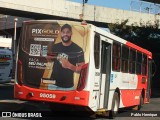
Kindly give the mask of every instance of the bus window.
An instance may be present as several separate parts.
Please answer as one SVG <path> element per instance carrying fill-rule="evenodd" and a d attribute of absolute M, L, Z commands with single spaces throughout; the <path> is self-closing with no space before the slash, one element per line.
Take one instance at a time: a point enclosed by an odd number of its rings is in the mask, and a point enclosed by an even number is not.
<path fill-rule="evenodd" d="M 113 52 L 112 65 L 113 72 L 114 71 L 120 71 L 120 64 L 121 50 L 121 44 L 115 43 L 113 43 L 113 50 L 112 48 Z"/>
<path fill-rule="evenodd" d="M 136 72 L 137 74 L 141 74 L 141 70 L 142 58 L 142 53 L 138 52 L 137 51 L 137 55 L 136 66 Z"/>
<path fill-rule="evenodd" d="M 147 66 L 147 57 L 144 53 L 143 55 L 142 62 L 142 75 L 146 75 L 147 72 L 147 68 L 146 70 Z"/>
<path fill-rule="evenodd" d="M 126 72 L 127 73 L 128 72 L 128 68 L 129 54 L 129 48 L 124 45 L 122 47 L 122 59 L 121 70 L 122 72 Z"/>
<path fill-rule="evenodd" d="M 135 73 L 135 69 L 136 57 L 136 51 L 132 49 L 130 49 L 130 53 L 129 64 L 129 72 L 131 73 Z"/>
<path fill-rule="evenodd" d="M 97 34 L 95 34 L 94 41 L 94 54 L 95 68 L 98 69 L 99 69 L 99 65 L 100 59 L 99 61 L 100 51 L 100 36 Z"/>

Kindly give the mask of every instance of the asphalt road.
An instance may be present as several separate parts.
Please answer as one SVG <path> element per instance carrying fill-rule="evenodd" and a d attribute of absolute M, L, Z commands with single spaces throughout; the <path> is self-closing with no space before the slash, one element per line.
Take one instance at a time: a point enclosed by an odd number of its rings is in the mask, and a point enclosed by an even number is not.
<path fill-rule="evenodd" d="M 37 102 L 32 102 L 16 100 L 13 97 L 13 90 L 14 88 L 13 83 L 9 83 L 7 84 L 0 84 L 0 113 L 4 111 L 17 111 L 21 113 L 28 112 L 39 112 L 41 113 L 42 111 L 48 113 L 50 116 L 51 112 L 49 108 L 46 104 Z M 159 91 L 156 89 L 155 88 L 152 92 L 152 97 L 150 103 L 148 104 L 143 105 L 143 106 L 140 112 L 129 109 L 131 108 L 125 109 L 121 109 L 120 113 L 118 115 L 115 119 L 116 120 L 122 120 L 126 119 L 135 120 L 159 120 L 160 118 L 160 91 Z M 62 114 L 58 115 L 56 115 L 50 119 L 62 120 L 67 119 L 74 120 L 76 119 L 81 120 L 86 119 L 88 120 L 93 118 L 77 116 L 73 116 L 75 117 L 68 115 L 66 116 Z M 0 120 L 17 120 L 17 118 L 4 118 L 0 117 Z M 106 120 L 109 118 L 105 117 L 96 117 L 95 120 Z M 155 116 L 157 115 L 159 117 L 152 117 L 150 116 Z M 22 118 L 18 118 L 20 119 L 22 120 Z M 25 118 L 25 120 L 27 119 L 29 118 Z M 43 119 L 45 118 L 40 118 Z M 40 119 L 39 117 L 38 119 Z M 48 117 L 47 119 L 49 119 Z M 147 117 L 148 116 L 150 117 Z"/>

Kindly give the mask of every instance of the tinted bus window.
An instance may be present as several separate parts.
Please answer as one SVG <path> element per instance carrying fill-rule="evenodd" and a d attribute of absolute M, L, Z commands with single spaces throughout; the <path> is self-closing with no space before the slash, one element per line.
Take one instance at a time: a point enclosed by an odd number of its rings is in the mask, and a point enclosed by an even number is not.
<path fill-rule="evenodd" d="M 136 72 L 137 74 L 141 74 L 141 70 L 142 58 L 142 53 L 138 52 L 137 51 L 137 55 L 136 68 Z"/>
<path fill-rule="evenodd" d="M 98 69 L 99 69 L 99 65 L 100 59 L 99 61 L 100 51 L 100 36 L 97 34 L 95 34 L 94 41 L 94 54 L 95 68 Z"/>
<path fill-rule="evenodd" d="M 129 64 L 129 72 L 131 73 L 135 73 L 135 69 L 136 59 L 136 51 L 132 49 L 130 49 L 130 53 Z"/>
<path fill-rule="evenodd" d="M 113 43 L 113 46 L 112 51 L 113 49 L 112 55 L 113 53 L 112 62 L 112 70 L 116 71 L 120 71 L 120 66 L 121 52 L 121 44 L 115 43 Z"/>
<path fill-rule="evenodd" d="M 147 71 L 147 57 L 144 53 L 143 55 L 142 62 L 142 75 L 146 75 Z"/>
<path fill-rule="evenodd" d="M 122 47 L 122 58 L 121 71 L 124 72 L 128 72 L 128 68 L 129 54 L 129 48 L 124 45 Z"/>

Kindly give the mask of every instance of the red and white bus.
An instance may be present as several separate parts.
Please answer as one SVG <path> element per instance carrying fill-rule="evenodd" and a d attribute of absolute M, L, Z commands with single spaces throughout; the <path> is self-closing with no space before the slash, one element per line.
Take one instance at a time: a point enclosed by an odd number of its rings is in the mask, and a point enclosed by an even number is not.
<path fill-rule="evenodd" d="M 34 20 L 36 21 L 24 21 L 19 43 L 15 82 L 14 97 L 23 100 L 46 102 L 53 103 L 53 105 L 60 106 L 66 105 L 75 107 L 69 107 L 72 108 L 79 107 L 99 113 L 104 113 L 108 111 L 113 118 L 119 109 L 132 106 L 136 106 L 140 109 L 141 105 L 149 102 L 151 73 L 152 53 L 138 46 L 105 31 L 93 25 L 70 21 Z M 62 39 L 61 35 L 63 34 L 64 27 L 69 25 L 72 27 L 68 29 L 72 31 L 71 42 L 79 46 L 79 51 L 73 47 L 70 52 L 66 46 L 62 46 Z M 69 67 L 65 67 L 59 57 L 64 57 L 71 63 L 72 59 L 76 59 L 78 63 L 82 62 L 80 72 L 72 71 Z M 67 72 L 63 74 L 64 70 L 59 70 L 58 66 L 65 69 Z M 68 78 L 69 71 L 72 72 L 71 77 Z M 76 63 L 75 67 L 78 69 L 78 64 Z M 58 49 L 57 44 L 62 47 Z M 54 67 L 58 67 L 55 70 Z M 60 72 L 54 72 L 58 70 Z"/>

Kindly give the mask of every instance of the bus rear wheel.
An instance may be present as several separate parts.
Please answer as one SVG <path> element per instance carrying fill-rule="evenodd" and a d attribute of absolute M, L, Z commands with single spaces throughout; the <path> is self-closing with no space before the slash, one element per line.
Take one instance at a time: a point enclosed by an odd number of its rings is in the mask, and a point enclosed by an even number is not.
<path fill-rule="evenodd" d="M 118 113 L 120 100 L 119 97 L 118 93 L 116 92 L 115 91 L 112 102 L 112 107 L 110 112 L 109 113 L 109 117 L 111 118 L 115 118 Z"/>

